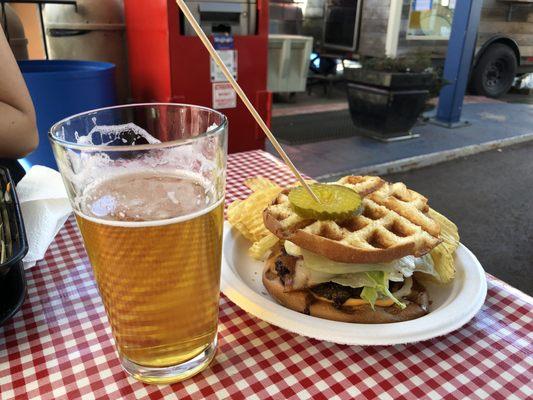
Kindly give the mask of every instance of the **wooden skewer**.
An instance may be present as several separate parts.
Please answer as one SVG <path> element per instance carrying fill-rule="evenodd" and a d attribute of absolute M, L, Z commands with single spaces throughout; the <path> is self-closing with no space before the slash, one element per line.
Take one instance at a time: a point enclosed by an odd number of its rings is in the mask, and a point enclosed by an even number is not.
<path fill-rule="evenodd" d="M 285 163 L 290 168 L 292 172 L 309 194 L 316 202 L 321 203 L 316 195 L 305 181 L 270 130 L 248 98 L 240 86 L 236 81 L 218 54 L 183 0 L 176 0 L 176 2 L 211 56 L 222 71 L 224 75 L 263 131 Z"/>

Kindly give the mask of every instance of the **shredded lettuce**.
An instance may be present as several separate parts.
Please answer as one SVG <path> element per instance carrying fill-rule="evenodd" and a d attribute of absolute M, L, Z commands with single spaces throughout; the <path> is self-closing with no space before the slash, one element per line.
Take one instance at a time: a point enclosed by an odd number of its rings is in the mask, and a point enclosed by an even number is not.
<path fill-rule="evenodd" d="M 423 271 L 429 268 L 425 267 L 427 260 L 417 259 L 412 256 L 407 256 L 389 263 L 345 263 L 333 261 L 327 258 L 300 248 L 293 244 L 287 245 L 288 241 L 286 241 L 285 246 L 289 254 L 297 256 L 302 255 L 307 268 L 320 272 L 334 274 L 343 274 L 364 273 L 370 271 L 381 271 L 389 273 L 389 278 L 394 281 L 402 281 L 404 276 L 409 278 L 415 270 L 419 270 Z"/>
<path fill-rule="evenodd" d="M 375 303 L 378 297 L 378 295 L 377 291 L 375 287 L 371 287 L 368 286 L 364 287 L 360 295 L 362 299 L 368 301 L 374 311 Z"/>
<path fill-rule="evenodd" d="M 326 273 L 334 275 L 339 274 L 347 274 L 362 273 L 370 271 L 381 271 L 389 274 L 389 280 L 396 281 L 403 281 L 403 277 L 411 277 L 414 272 L 422 272 L 428 274 L 437 276 L 432 258 L 429 254 L 423 256 L 418 258 L 413 256 L 406 256 L 392 262 L 386 263 L 361 264 L 336 262 L 317 254 L 301 248 L 290 241 L 285 241 L 284 245 L 287 253 L 296 257 L 303 256 L 306 267 L 317 272 Z"/>
<path fill-rule="evenodd" d="M 365 286 L 363 289 L 363 293 L 367 287 L 373 288 L 376 292 L 375 298 L 371 290 L 367 290 L 365 295 L 369 298 L 363 298 L 367 300 L 371 305 L 373 309 L 377 298 L 377 292 L 391 299 L 397 305 L 402 309 L 403 309 L 407 306 L 396 298 L 390 291 L 388 287 L 388 273 L 381 271 L 372 271 L 370 272 L 366 272 L 367 276 L 375 283 L 371 286 Z"/>
<path fill-rule="evenodd" d="M 307 267 L 314 270 L 334 274 L 338 274 L 357 273 L 371 271 L 383 271 L 392 272 L 397 270 L 395 262 L 391 263 L 360 264 L 344 263 L 333 261 L 325 257 L 304 249 L 300 249 L 302 255 L 306 266 Z M 413 271 L 415 267 L 413 262 Z"/>
<path fill-rule="evenodd" d="M 415 266 L 416 266 L 415 270 L 416 272 L 420 272 L 434 276 L 439 279 L 439 276 L 435 268 L 435 265 L 432 257 L 430 253 L 428 253 L 419 258 L 415 258 Z"/>
<path fill-rule="evenodd" d="M 373 282 L 366 273 L 351 273 L 353 274 L 335 275 L 328 280 L 338 284 L 345 286 L 349 286 L 355 288 L 363 287 L 368 286 L 372 286 Z"/>
<path fill-rule="evenodd" d="M 332 274 L 313 270 L 306 267 L 304 262 L 301 264 L 297 264 L 298 268 L 296 274 L 301 273 L 302 275 L 302 280 L 295 279 L 295 283 L 300 282 L 303 284 L 311 286 L 327 282 L 333 282 L 345 286 L 355 288 L 359 288 L 367 286 L 374 286 L 373 280 L 368 277 L 366 273 L 362 272 L 360 273 L 338 274 Z M 403 281 L 403 276 L 401 280 Z"/>

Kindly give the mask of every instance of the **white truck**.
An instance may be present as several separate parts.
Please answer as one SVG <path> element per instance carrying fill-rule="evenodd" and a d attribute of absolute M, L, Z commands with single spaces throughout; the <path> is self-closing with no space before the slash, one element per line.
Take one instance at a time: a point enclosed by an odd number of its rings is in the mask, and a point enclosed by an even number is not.
<path fill-rule="evenodd" d="M 455 0 L 324 0 L 322 21 L 323 25 L 318 49 L 322 57 L 326 56 L 354 59 L 361 57 L 402 56 L 419 52 L 429 52 L 435 60 L 443 62 L 445 56 L 455 8 Z M 508 91 L 517 75 L 533 72 L 533 0 L 484 0 L 478 31 L 477 42 L 470 78 L 470 87 L 475 93 L 491 97 L 499 97 Z M 317 3 L 322 0 L 312 0 L 316 10 Z"/>

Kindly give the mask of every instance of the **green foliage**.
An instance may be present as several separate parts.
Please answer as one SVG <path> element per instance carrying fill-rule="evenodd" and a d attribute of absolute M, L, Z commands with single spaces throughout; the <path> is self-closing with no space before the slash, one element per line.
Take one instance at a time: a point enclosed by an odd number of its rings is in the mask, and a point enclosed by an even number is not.
<path fill-rule="evenodd" d="M 437 97 L 442 87 L 449 83 L 441 77 L 443 73 L 442 66 L 435 66 L 432 61 L 430 53 L 416 53 L 416 54 L 394 58 L 386 57 L 367 57 L 360 60 L 363 69 L 382 72 L 401 73 L 430 73 L 433 77 L 433 84 L 430 90 L 430 97 Z"/>
<path fill-rule="evenodd" d="M 418 53 L 414 55 L 394 58 L 386 57 L 380 57 L 364 58 L 361 60 L 362 68 L 365 69 L 384 72 L 413 73 L 429 72 L 432 67 L 431 57 L 429 53 Z"/>

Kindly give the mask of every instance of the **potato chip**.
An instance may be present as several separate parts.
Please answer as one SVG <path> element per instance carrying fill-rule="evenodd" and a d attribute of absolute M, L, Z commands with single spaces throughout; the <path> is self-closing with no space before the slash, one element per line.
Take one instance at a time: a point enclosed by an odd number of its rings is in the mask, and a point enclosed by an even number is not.
<path fill-rule="evenodd" d="M 249 255 L 253 258 L 261 261 L 265 259 L 268 254 L 269 250 L 277 244 L 279 240 L 279 238 L 270 232 L 268 235 L 264 237 L 260 240 L 253 243 L 249 250 Z"/>
<path fill-rule="evenodd" d="M 244 181 L 245 186 L 249 187 L 248 188 L 254 192 L 264 189 L 272 188 L 275 187 L 279 187 L 277 184 L 266 178 L 262 177 L 257 177 L 253 178 L 250 178 Z"/>
<path fill-rule="evenodd" d="M 434 210 L 430 208 L 429 212 L 429 216 L 439 224 L 441 228 L 440 238 L 444 241 L 434 248 L 430 253 L 435 265 L 435 269 L 439 275 L 439 282 L 446 283 L 452 280 L 455 274 L 454 254 L 459 244 L 459 238 L 458 229 L 456 225 L 446 217 Z"/>
<path fill-rule="evenodd" d="M 271 181 L 264 178 L 254 178 L 246 181 L 246 183 L 254 192 L 246 200 L 238 200 L 230 204 L 226 213 L 228 221 L 250 241 L 257 242 L 271 233 L 264 227 L 262 212 L 278 194 L 283 189 Z"/>

